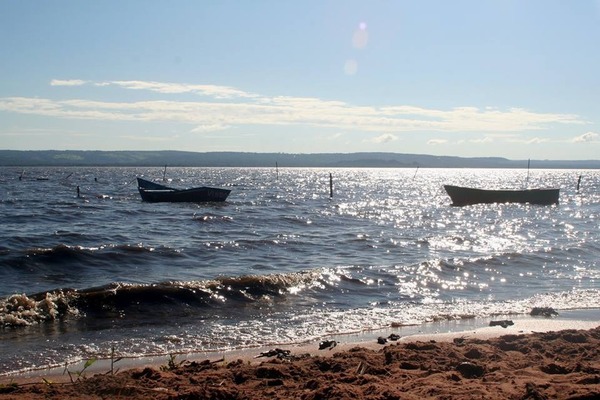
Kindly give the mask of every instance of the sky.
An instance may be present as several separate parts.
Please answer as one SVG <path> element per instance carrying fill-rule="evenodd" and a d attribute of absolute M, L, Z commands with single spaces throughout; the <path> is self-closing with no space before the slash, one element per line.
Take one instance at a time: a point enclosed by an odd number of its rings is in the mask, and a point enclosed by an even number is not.
<path fill-rule="evenodd" d="M 347 0 L 235 0 L 103 0 L 0 0 L 0 150 L 157 150 L 316 153 L 384 152 L 519 159 L 585 160 L 600 159 L 600 0 L 371 0 L 367 1 Z"/>

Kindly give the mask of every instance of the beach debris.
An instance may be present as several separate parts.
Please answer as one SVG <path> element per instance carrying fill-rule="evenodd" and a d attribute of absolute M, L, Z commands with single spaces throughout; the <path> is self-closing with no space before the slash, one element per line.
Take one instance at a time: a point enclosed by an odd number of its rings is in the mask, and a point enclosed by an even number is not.
<path fill-rule="evenodd" d="M 396 341 L 400 339 L 401 337 L 400 335 L 396 334 L 390 334 L 388 337 L 388 339 L 392 341 Z"/>
<path fill-rule="evenodd" d="M 356 372 L 359 375 L 363 375 L 365 372 L 367 368 L 367 364 L 366 364 L 362 361 L 361 360 L 357 367 Z"/>
<path fill-rule="evenodd" d="M 337 342 L 334 340 L 326 340 L 319 343 L 319 350 L 329 349 L 330 350 L 337 346 Z"/>
<path fill-rule="evenodd" d="M 276 357 L 281 359 L 284 358 L 288 358 L 290 355 L 290 350 L 286 350 L 278 348 L 276 348 L 265 352 L 261 352 L 260 355 L 259 355 L 254 358 L 269 357 Z"/>
<path fill-rule="evenodd" d="M 478 348 L 474 347 L 464 353 L 464 356 L 470 359 L 479 359 L 483 357 L 483 354 Z"/>
<path fill-rule="evenodd" d="M 13 382 L 12 382 L 8 384 L 4 384 L 0 385 L 0 394 L 7 394 L 17 390 L 18 388 L 19 390 L 19 386 L 17 383 Z"/>
<path fill-rule="evenodd" d="M 224 363 L 225 359 L 223 356 L 222 358 L 215 360 L 211 360 L 207 359 L 202 361 L 195 361 L 187 362 L 183 365 L 187 371 L 192 371 L 196 373 L 212 368 L 213 365 L 217 364 Z"/>
<path fill-rule="evenodd" d="M 558 314 L 558 312 L 554 309 L 550 307 L 533 307 L 529 315 L 534 316 L 551 317 L 559 315 Z"/>
<path fill-rule="evenodd" d="M 526 393 L 523 399 L 540 400 L 547 400 L 547 397 L 543 395 L 534 383 L 528 382 L 526 385 Z"/>
<path fill-rule="evenodd" d="M 509 326 L 515 325 L 513 324 L 515 323 L 511 320 L 500 320 L 498 321 L 490 321 L 489 326 L 501 326 L 502 328 L 506 328 Z"/>
<path fill-rule="evenodd" d="M 465 336 L 461 336 L 453 339 L 453 343 L 460 345 L 464 343 L 467 339 Z"/>
<path fill-rule="evenodd" d="M 383 337 L 380 336 L 379 338 L 378 336 L 377 343 L 382 345 L 387 343 L 387 339 Z"/>
<path fill-rule="evenodd" d="M 468 362 L 461 362 L 455 369 L 464 377 L 469 379 L 472 378 L 482 377 L 485 371 L 483 367 L 474 363 Z"/>

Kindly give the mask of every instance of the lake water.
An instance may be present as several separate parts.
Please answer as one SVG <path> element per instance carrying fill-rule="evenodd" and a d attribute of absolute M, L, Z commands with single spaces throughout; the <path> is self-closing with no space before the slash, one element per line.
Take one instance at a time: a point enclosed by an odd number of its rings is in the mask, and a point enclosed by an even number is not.
<path fill-rule="evenodd" d="M 166 175 L 172 187 L 212 186 L 232 189 L 228 201 L 218 204 L 142 203 L 135 182 L 136 176 L 162 181 L 163 171 L 159 168 L 4 168 L 0 173 L 0 375 L 111 355 L 139 357 L 177 353 L 214 351 L 307 342 L 345 333 L 354 333 L 395 326 L 528 313 L 533 306 L 549 306 L 559 310 L 583 310 L 600 305 L 600 170 L 545 170 L 524 170 L 448 169 L 369 169 L 169 168 Z M 559 206 L 538 206 L 514 204 L 453 207 L 442 187 L 443 183 L 490 188 L 561 187 Z M 575 190 L 579 174 L 583 176 L 579 193 Z M 334 197 L 330 197 L 330 172 L 333 178 Z"/>

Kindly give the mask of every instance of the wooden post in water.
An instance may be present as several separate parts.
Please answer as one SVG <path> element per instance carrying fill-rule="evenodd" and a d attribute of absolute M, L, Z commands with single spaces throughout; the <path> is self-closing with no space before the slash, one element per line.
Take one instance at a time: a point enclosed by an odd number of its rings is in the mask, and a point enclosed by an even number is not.
<path fill-rule="evenodd" d="M 333 196 L 333 182 L 332 173 L 330 173 L 330 198 L 334 197 Z"/>
<path fill-rule="evenodd" d="M 579 193 L 581 178 L 582 180 L 582 175 L 579 175 L 577 183 L 577 193 Z"/>
<path fill-rule="evenodd" d="M 163 182 L 166 182 L 166 175 L 167 165 L 165 165 L 163 175 Z"/>
<path fill-rule="evenodd" d="M 413 177 L 413 181 L 414 180 L 417 174 L 419 167 L 417 166 L 415 173 Z"/>
<path fill-rule="evenodd" d="M 279 178 L 278 164 L 276 161 L 276 180 L 280 179 Z"/>

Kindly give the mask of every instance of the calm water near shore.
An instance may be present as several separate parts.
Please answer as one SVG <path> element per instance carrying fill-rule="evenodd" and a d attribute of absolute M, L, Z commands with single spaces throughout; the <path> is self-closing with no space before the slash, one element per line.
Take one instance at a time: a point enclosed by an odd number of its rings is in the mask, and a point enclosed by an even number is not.
<path fill-rule="evenodd" d="M 151 204 L 141 202 L 135 183 L 136 175 L 161 181 L 164 172 L 159 168 L 102 168 L 3 168 L 0 172 L 0 374 L 58 365 L 88 358 L 109 356 L 113 349 L 120 356 L 157 356 L 178 352 L 199 352 L 307 342 L 336 334 L 362 332 L 391 326 L 526 313 L 534 306 L 549 306 L 561 310 L 583 310 L 600 305 L 600 170 L 530 170 L 528 184 L 533 187 L 561 187 L 559 206 L 495 205 L 452 207 L 442 185 L 446 183 L 477 187 L 520 188 L 526 185 L 527 170 L 441 169 L 287 169 L 193 168 L 168 168 L 170 186 L 187 187 L 207 185 L 232 189 L 227 202 L 219 204 Z M 330 199 L 329 174 L 334 178 L 334 196 Z M 578 175 L 582 178 L 579 194 L 576 189 Z"/>

